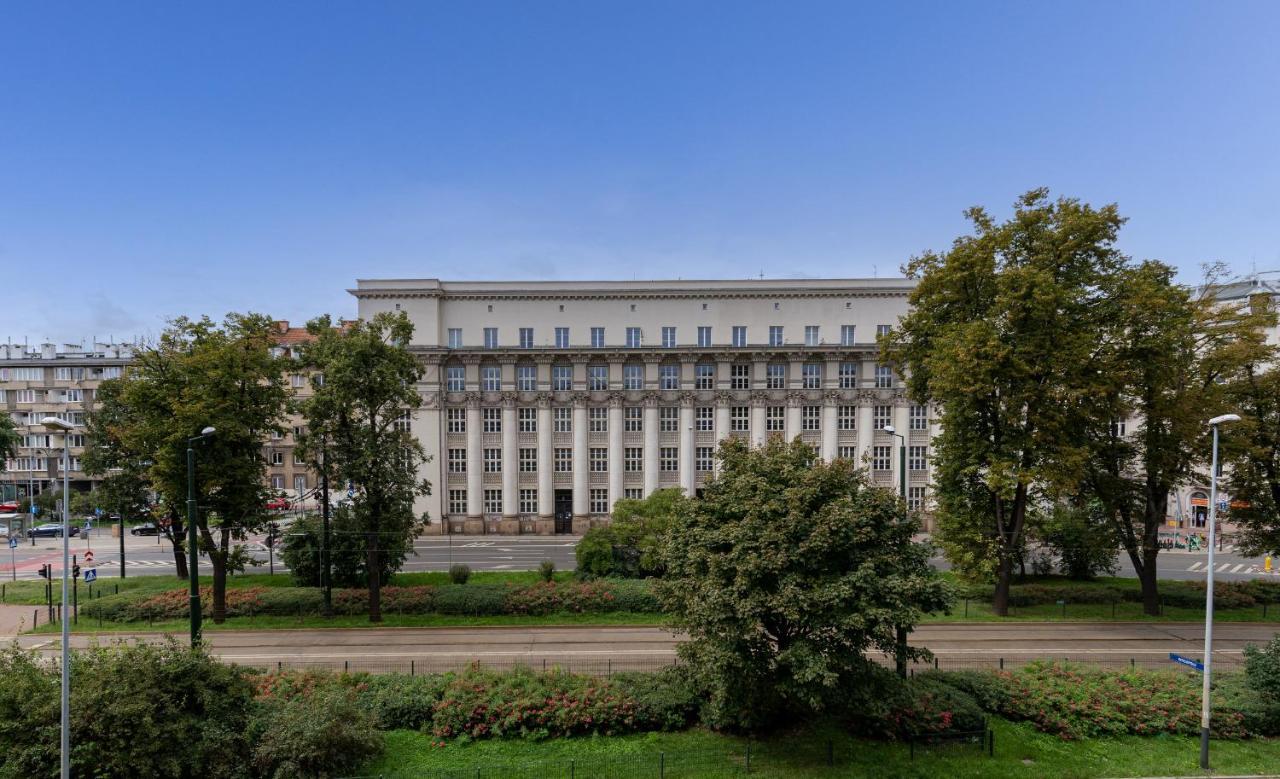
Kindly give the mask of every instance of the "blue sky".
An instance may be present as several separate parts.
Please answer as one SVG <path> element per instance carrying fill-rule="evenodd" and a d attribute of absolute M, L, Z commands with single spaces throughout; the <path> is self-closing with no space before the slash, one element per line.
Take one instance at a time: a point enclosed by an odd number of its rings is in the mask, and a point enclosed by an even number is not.
<path fill-rule="evenodd" d="M 312 1 L 293 3 L 7 3 L 0 10 L 0 338 L 75 340 L 156 333 L 172 315 L 252 310 L 300 321 L 321 312 L 354 313 L 347 289 L 357 277 L 612 278 L 893 275 L 914 252 L 943 248 L 966 227 L 960 212 L 975 203 L 1004 215 L 1017 194 L 1038 185 L 1096 203 L 1117 202 L 1130 219 L 1121 244 L 1130 254 L 1170 261 L 1192 282 L 1206 260 L 1224 260 L 1239 272 L 1280 268 L 1280 2 L 956 3 L 554 2 L 357 3 Z"/>

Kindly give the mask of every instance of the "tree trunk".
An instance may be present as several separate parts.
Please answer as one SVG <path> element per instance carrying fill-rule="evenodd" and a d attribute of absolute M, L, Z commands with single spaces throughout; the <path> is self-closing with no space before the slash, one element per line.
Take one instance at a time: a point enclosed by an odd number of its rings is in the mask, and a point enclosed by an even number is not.
<path fill-rule="evenodd" d="M 169 526 L 164 532 L 172 547 L 174 556 L 176 577 L 180 580 L 185 580 L 189 578 L 186 550 L 184 541 L 186 537 L 183 533 L 184 527 L 180 520 L 170 514 L 169 521 Z"/>
<path fill-rule="evenodd" d="M 380 571 L 378 522 L 374 519 L 371 524 L 371 530 L 367 535 L 367 561 L 369 589 L 369 621 L 376 623 L 382 621 L 380 602 Z"/>
<path fill-rule="evenodd" d="M 1010 590 L 1013 566 L 1011 558 L 1006 554 L 1002 553 L 997 567 L 997 578 L 992 605 L 993 613 L 999 616 L 1008 616 Z"/>
<path fill-rule="evenodd" d="M 209 555 L 212 570 L 213 584 L 213 599 L 212 616 L 214 623 L 221 624 L 225 622 L 226 616 L 226 592 L 227 574 L 226 555 L 214 551 Z"/>

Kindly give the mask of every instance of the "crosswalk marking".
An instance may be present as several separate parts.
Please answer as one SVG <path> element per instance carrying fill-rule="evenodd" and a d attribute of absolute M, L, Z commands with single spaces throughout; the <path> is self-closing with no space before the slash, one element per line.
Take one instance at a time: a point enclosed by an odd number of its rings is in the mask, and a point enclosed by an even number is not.
<path fill-rule="evenodd" d="M 1238 564 L 1233 567 L 1231 571 L 1231 572 L 1236 573 L 1240 571 L 1240 570 L 1244 568 L 1244 564 Z"/>
<path fill-rule="evenodd" d="M 1190 571 L 1197 571 L 1204 563 L 1197 561 L 1190 566 L 1187 570 Z"/>

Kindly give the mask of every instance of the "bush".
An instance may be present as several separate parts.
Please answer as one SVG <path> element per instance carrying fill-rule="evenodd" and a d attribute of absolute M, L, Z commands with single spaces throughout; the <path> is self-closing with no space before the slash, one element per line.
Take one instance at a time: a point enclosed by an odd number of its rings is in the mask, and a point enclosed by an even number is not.
<path fill-rule="evenodd" d="M 996 713 L 1006 710 L 1009 706 L 1010 688 L 1007 678 L 992 671 L 970 670 L 958 671 L 926 671 L 916 676 L 917 679 L 926 679 L 933 683 L 938 683 L 950 686 L 968 695 L 985 711 Z"/>
<path fill-rule="evenodd" d="M 1206 601 L 1206 584 L 1202 581 L 1161 581 L 1159 585 L 1159 598 L 1165 606 L 1178 608 L 1203 609 Z M 1220 582 L 1215 582 L 1214 603 L 1215 609 L 1225 609 L 1246 608 L 1256 606 L 1258 602 L 1240 582 Z M 1126 599 L 1132 601 L 1142 601 L 1141 590 L 1126 591 Z"/>
<path fill-rule="evenodd" d="M 403 729 L 421 730 L 430 726 L 433 708 L 440 699 L 441 694 L 450 677 L 437 674 L 410 676 L 399 674 L 380 674 L 358 678 L 354 685 L 359 706 L 371 715 L 377 727 L 382 730 Z"/>
<path fill-rule="evenodd" d="M 1107 604 L 1122 601 L 1122 595 L 1119 590 L 1107 587 L 1072 585 L 1023 584 L 1012 586 L 1010 590 L 1010 603 L 1017 607 L 1025 607 L 1056 604 L 1060 599 L 1069 604 Z"/>
<path fill-rule="evenodd" d="M 466 584 L 470 577 L 471 573 L 469 566 L 461 564 L 455 564 L 449 568 L 449 577 L 452 582 L 457 585 L 461 585 Z"/>
<path fill-rule="evenodd" d="M 1245 674 L 1249 688 L 1259 695 L 1267 698 L 1280 705 L 1280 637 L 1273 637 L 1271 641 L 1263 647 L 1250 644 L 1244 649 L 1245 663 Z"/>
<path fill-rule="evenodd" d="M 437 588 L 434 599 L 436 611 L 441 614 L 471 616 L 498 615 L 507 613 L 507 587 L 503 585 L 448 585 Z"/>
<path fill-rule="evenodd" d="M 650 673 L 624 673 L 615 675 L 611 680 L 612 685 L 623 695 L 635 701 L 636 727 L 641 730 L 679 731 L 695 723 L 702 696 L 685 668 L 676 666 Z"/>
<path fill-rule="evenodd" d="M 334 587 L 367 587 L 367 543 L 363 528 L 349 506 L 335 508 L 332 515 L 329 548 L 332 583 Z M 291 525 L 279 552 L 281 559 L 290 570 L 290 575 L 298 586 L 319 587 L 321 582 L 322 519 L 313 515 L 307 515 L 299 518 Z M 411 541 L 394 533 L 382 534 L 380 541 L 383 545 L 379 558 L 382 569 L 381 582 L 387 582 L 395 572 L 399 571 L 411 549 Z"/>
<path fill-rule="evenodd" d="M 373 718 L 368 711 L 357 705 L 354 691 L 331 684 L 326 684 L 305 695 L 259 703 L 258 721 L 254 729 L 256 737 L 252 755 L 253 765 L 261 775 L 273 779 L 305 779 L 340 776 L 352 773 L 362 764 L 383 750 L 382 735 L 376 731 Z"/>
<path fill-rule="evenodd" d="M 585 577 L 602 577 L 610 575 L 613 571 L 613 551 L 612 532 L 609 527 L 603 526 L 589 529 L 579 542 L 575 550 L 577 575 Z"/>
<path fill-rule="evenodd" d="M 903 737 L 937 736 L 953 733 L 969 733 L 983 730 L 985 726 L 985 717 L 982 709 L 973 698 L 955 686 L 947 684 L 933 676 L 921 676 L 912 679 L 905 685 L 900 703 L 891 711 L 890 718 L 894 734 Z"/>
<path fill-rule="evenodd" d="M 556 567 L 553 561 L 549 560 L 545 560 L 540 563 L 538 571 L 540 578 L 545 582 L 553 582 Z"/>
<path fill-rule="evenodd" d="M 1261 695 L 1249 685 L 1246 674 L 1234 673 L 1214 673 L 1215 699 L 1225 710 L 1238 712 L 1242 719 L 1241 726 L 1252 736 L 1271 737 L 1280 736 L 1280 699 L 1265 695 Z"/>

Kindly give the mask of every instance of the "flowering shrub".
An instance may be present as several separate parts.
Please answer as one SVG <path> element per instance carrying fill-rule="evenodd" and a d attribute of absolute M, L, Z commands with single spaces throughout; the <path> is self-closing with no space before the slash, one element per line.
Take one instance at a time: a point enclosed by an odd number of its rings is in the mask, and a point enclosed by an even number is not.
<path fill-rule="evenodd" d="M 901 702 L 890 711 L 889 718 L 892 735 L 912 737 L 937 736 L 952 733 L 969 733 L 984 730 L 985 718 L 982 710 L 972 697 L 951 686 L 926 677 L 910 680 L 907 685 Z"/>

